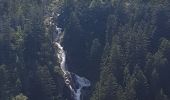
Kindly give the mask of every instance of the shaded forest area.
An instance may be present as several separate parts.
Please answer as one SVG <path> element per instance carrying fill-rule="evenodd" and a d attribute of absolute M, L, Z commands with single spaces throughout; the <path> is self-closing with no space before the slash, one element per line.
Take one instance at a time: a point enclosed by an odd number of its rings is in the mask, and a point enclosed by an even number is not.
<path fill-rule="evenodd" d="M 61 16 L 55 18 L 55 23 L 62 28 L 65 34 L 63 43 L 67 58 L 67 65 L 71 71 L 77 73 L 81 76 L 85 76 L 91 81 L 92 85 L 90 88 L 83 92 L 82 100 L 170 100 L 170 19 L 170 2 L 167 0 L 0 0 L 0 100 L 70 100 L 70 93 L 64 83 L 61 71 L 58 64 L 53 46 L 53 34 L 55 31 L 55 26 L 50 26 L 44 22 L 49 14 L 49 17 L 53 11 L 55 15 L 60 12 Z"/>

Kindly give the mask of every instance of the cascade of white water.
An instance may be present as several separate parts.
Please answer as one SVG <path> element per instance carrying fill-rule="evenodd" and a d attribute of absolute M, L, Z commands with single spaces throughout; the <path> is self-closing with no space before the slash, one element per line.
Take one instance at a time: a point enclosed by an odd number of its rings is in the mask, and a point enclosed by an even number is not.
<path fill-rule="evenodd" d="M 63 71 L 66 85 L 69 87 L 74 96 L 74 99 L 76 100 L 80 100 L 81 98 L 80 99 L 81 93 L 81 91 L 83 87 L 89 87 L 90 85 L 90 81 L 83 77 L 81 77 L 73 73 L 69 72 L 66 66 L 66 55 L 64 50 L 61 44 L 62 40 L 64 36 L 64 32 L 63 34 L 62 29 L 57 26 L 56 25 L 57 37 L 55 38 L 54 45 L 58 48 L 57 51 L 57 57 L 58 57 L 61 69 Z M 73 82 L 77 83 L 78 87 L 77 87 L 72 84 L 74 84 Z M 61 14 L 57 14 L 58 17 Z"/>

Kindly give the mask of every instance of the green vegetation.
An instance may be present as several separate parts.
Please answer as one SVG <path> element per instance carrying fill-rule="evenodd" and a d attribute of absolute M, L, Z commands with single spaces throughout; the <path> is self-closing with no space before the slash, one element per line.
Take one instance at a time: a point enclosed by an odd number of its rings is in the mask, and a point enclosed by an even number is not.
<path fill-rule="evenodd" d="M 170 2 L 167 0 L 0 0 L 0 100 L 71 100 L 71 95 L 69 89 L 65 86 L 61 71 L 57 60 L 53 45 L 53 34 L 55 31 L 55 26 L 49 26 L 48 19 L 54 12 L 54 21 L 58 26 L 62 28 L 65 34 L 63 44 L 67 57 L 67 65 L 71 71 L 77 73 L 81 76 L 84 76 L 92 82 L 92 86 L 82 95 L 83 100 L 169 100 L 170 98 L 170 49 Z M 57 18 L 57 13 L 62 14 Z"/>
<path fill-rule="evenodd" d="M 21 94 L 18 95 L 14 98 L 11 100 L 28 100 L 28 98 L 21 93 Z"/>

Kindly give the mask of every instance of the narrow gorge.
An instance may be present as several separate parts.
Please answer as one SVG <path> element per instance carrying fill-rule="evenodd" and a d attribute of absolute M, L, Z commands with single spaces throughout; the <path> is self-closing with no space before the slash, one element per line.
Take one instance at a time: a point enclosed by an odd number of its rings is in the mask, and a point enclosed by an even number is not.
<path fill-rule="evenodd" d="M 62 30 L 62 28 L 61 28 L 56 25 L 56 33 L 55 31 L 53 36 L 56 36 L 53 42 L 54 44 L 54 46 L 56 49 L 57 56 L 60 64 L 60 67 L 63 73 L 63 77 L 65 81 L 65 83 L 69 88 L 72 94 L 71 94 L 74 99 L 75 100 L 81 100 L 81 92 L 83 87 L 89 87 L 90 85 L 90 81 L 87 79 L 83 77 L 81 77 L 76 74 L 69 71 L 69 67 L 67 67 L 66 62 L 66 55 L 64 49 L 62 45 L 62 41 L 64 37 L 64 32 Z M 59 15 L 56 17 L 59 17 L 60 14 L 56 14 Z"/>

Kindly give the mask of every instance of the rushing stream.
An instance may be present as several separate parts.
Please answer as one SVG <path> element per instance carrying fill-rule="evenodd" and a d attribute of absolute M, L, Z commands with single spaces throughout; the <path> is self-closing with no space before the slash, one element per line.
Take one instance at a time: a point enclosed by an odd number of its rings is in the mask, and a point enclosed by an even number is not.
<path fill-rule="evenodd" d="M 64 36 L 64 32 L 62 32 L 62 29 L 57 26 L 56 25 L 56 31 L 58 32 L 53 34 L 57 34 L 56 37 L 53 42 L 54 42 L 54 46 L 58 49 L 56 50 L 57 52 L 57 56 L 59 60 L 60 66 L 61 69 L 64 74 L 63 74 L 65 82 L 66 85 L 68 86 L 72 93 L 74 99 L 77 100 L 81 100 L 81 91 L 83 87 L 89 87 L 90 85 L 90 81 L 83 77 L 81 77 L 71 72 L 70 73 L 66 65 L 66 55 L 62 45 L 61 44 L 62 41 Z"/>

